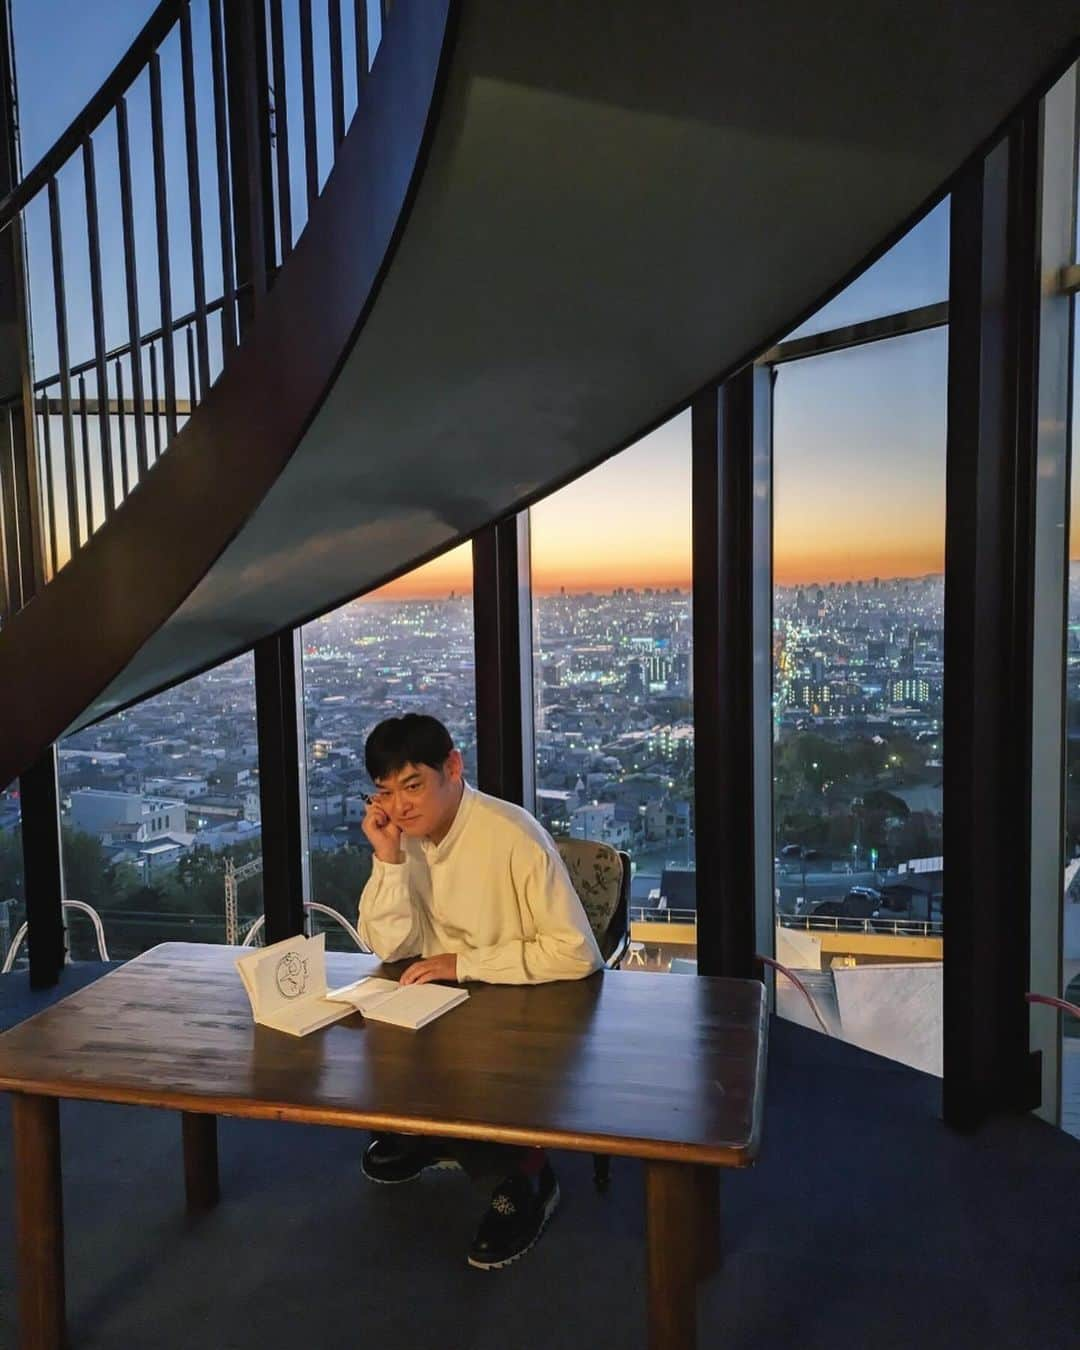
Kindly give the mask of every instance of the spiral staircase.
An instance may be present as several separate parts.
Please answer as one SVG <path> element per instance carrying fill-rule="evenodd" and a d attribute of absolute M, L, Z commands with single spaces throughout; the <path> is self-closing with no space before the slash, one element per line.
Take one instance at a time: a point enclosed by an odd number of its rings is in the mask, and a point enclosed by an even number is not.
<path fill-rule="evenodd" d="M 163 0 L 107 81 L 40 163 L 11 182 L 0 208 L 7 299 L 0 399 L 0 503 L 4 573 L 0 635 L 0 785 L 16 779 L 55 739 L 375 586 L 535 499 L 627 444 L 706 385 L 745 364 L 841 286 L 945 192 L 960 167 L 1075 55 L 1076 16 L 1050 0 L 968 6 L 920 0 L 886 10 L 849 0 L 768 6 L 460 0 L 332 1 L 326 6 Z"/>

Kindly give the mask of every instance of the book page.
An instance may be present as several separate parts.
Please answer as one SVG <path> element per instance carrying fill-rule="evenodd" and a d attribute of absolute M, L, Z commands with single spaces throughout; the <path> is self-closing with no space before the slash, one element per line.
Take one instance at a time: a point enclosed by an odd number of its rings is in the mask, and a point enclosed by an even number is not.
<path fill-rule="evenodd" d="M 274 1015 L 263 1020 L 262 1025 L 297 1036 L 303 1036 L 352 1014 L 354 1010 L 347 1004 L 333 1003 L 321 998 L 310 998 L 283 1009 Z"/>
<path fill-rule="evenodd" d="M 447 987 L 434 983 L 428 983 L 399 987 L 397 992 L 368 1010 L 364 1015 L 374 1020 L 414 1030 L 419 1029 L 467 999 L 469 995 L 467 990 Z"/>
<path fill-rule="evenodd" d="M 326 993 L 325 964 L 325 933 L 312 938 L 298 936 L 289 938 L 263 949 L 256 949 L 236 960 L 235 964 L 251 1003 L 254 1020 L 267 1024 L 289 1008 L 324 998 Z"/>
<path fill-rule="evenodd" d="M 324 951 L 325 935 L 320 933 L 315 939 L 300 937 L 288 939 L 263 950 L 253 968 L 256 995 L 257 1019 L 264 1020 L 291 1005 L 306 999 L 324 997 L 326 992 Z"/>
<path fill-rule="evenodd" d="M 373 1009 L 398 992 L 401 987 L 398 982 L 374 977 L 367 977 L 351 984 L 328 991 L 325 997 L 330 1000 L 348 1003 L 354 1009 L 363 1013 Z"/>

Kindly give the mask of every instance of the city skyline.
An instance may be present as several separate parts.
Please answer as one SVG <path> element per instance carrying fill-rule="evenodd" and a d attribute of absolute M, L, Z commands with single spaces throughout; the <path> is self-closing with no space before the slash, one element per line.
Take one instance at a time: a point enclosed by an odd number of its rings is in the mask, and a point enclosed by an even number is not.
<path fill-rule="evenodd" d="M 400 579 L 358 598 L 361 602 L 410 601 L 430 601 L 446 599 L 451 593 L 461 595 L 470 592 L 472 584 L 471 546 L 466 544 Z M 916 571 L 892 572 L 885 570 L 861 569 L 857 575 L 832 576 L 808 570 L 805 575 L 794 575 L 789 578 L 773 577 L 776 588 L 792 588 L 834 584 L 903 581 L 920 581 L 943 576 L 943 565 Z M 637 581 L 620 578 L 609 583 L 583 582 L 579 584 L 551 583 L 545 586 L 534 583 L 534 594 L 545 596 L 558 594 L 564 586 L 567 594 L 609 594 L 617 588 L 692 591 L 690 576 L 649 576 Z"/>

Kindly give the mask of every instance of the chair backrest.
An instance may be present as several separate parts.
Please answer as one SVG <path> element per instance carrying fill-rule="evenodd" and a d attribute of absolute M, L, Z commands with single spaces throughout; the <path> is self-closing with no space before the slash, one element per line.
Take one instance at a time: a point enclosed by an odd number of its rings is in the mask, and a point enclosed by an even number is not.
<path fill-rule="evenodd" d="M 561 836 L 555 841 L 605 961 L 618 950 L 627 936 L 630 881 L 630 855 L 605 843 Z"/>

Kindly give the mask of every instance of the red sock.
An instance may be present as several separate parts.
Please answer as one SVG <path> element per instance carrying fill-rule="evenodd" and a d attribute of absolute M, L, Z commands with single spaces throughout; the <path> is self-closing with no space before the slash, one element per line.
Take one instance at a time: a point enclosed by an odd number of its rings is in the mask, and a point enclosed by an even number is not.
<path fill-rule="evenodd" d="M 534 1146 L 523 1151 L 518 1166 L 519 1172 L 528 1177 L 535 1177 L 539 1175 L 546 1160 L 546 1150 Z"/>

